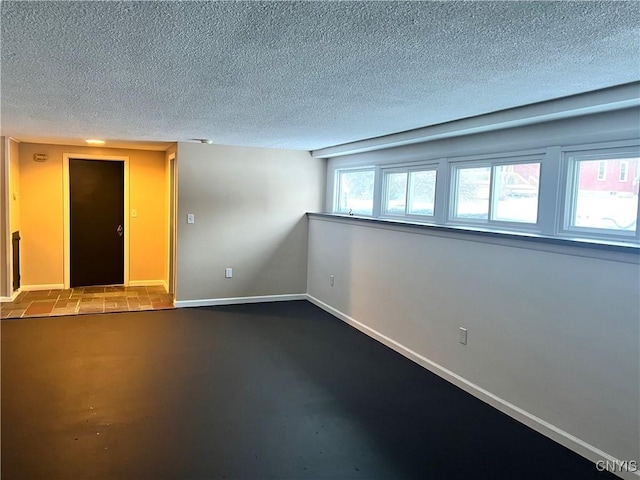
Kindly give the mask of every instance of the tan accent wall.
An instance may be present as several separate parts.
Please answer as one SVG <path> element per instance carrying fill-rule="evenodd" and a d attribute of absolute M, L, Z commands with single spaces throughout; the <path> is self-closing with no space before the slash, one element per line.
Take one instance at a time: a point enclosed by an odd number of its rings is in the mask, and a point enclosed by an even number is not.
<path fill-rule="evenodd" d="M 130 209 L 137 209 L 137 218 L 130 218 L 130 281 L 163 280 L 167 259 L 167 247 L 168 221 L 166 199 L 166 174 L 164 152 L 139 151 L 134 155 L 130 155 Z"/>
<path fill-rule="evenodd" d="M 20 144 L 13 139 L 9 139 L 9 191 L 10 213 L 10 233 L 20 230 L 21 226 L 20 203 L 20 169 L 19 160 Z"/>
<path fill-rule="evenodd" d="M 6 150 L 6 137 L 0 136 L 0 297 L 9 297 L 8 285 L 9 281 L 8 270 L 9 249 L 8 216 L 8 170 Z"/>
<path fill-rule="evenodd" d="M 169 147 L 165 153 L 166 197 L 166 206 L 168 218 L 167 223 L 167 256 L 164 267 L 164 275 L 163 277 L 167 283 L 167 288 L 171 290 L 170 285 L 172 272 L 170 262 L 174 262 L 174 270 L 175 268 L 175 260 L 172 256 L 170 251 L 171 245 L 171 214 L 170 210 L 171 206 L 171 169 L 170 158 L 173 154 L 177 159 L 177 142 Z M 176 190 L 177 188 L 177 177 L 176 179 Z"/>
<path fill-rule="evenodd" d="M 129 156 L 129 208 L 137 210 L 137 218 L 130 218 L 130 270 L 129 281 L 162 280 L 164 271 L 167 253 L 166 231 L 167 227 L 165 152 L 21 143 L 20 148 L 20 181 L 22 249 L 22 285 L 58 285 L 64 283 L 63 206 L 63 153 Z M 46 153 L 49 159 L 43 163 L 33 161 L 34 153 Z"/>
<path fill-rule="evenodd" d="M 11 232 L 12 233 L 20 229 L 20 144 L 14 140 L 9 139 L 9 203 L 10 207 L 9 212 L 9 224 Z"/>
<path fill-rule="evenodd" d="M 7 290 L 11 295 L 14 291 L 13 286 L 14 282 L 13 273 L 13 252 L 12 233 L 21 230 L 21 205 L 20 182 L 20 174 L 19 155 L 20 143 L 10 138 L 8 142 L 9 165 L 8 192 L 9 214 L 9 229 L 7 239 L 9 246 L 9 258 L 7 267 L 9 270 Z M 23 249 L 20 245 L 20 251 Z"/>
<path fill-rule="evenodd" d="M 306 293 L 308 222 L 305 213 L 309 211 L 320 211 L 323 205 L 326 165 L 325 160 L 312 158 L 308 152 L 198 144 L 179 143 L 177 152 L 178 180 L 178 209 L 177 300 L 202 300 L 270 295 Z M 223 272 L 226 267 L 233 268 L 233 278 L 226 279 Z M 187 213 L 195 213 L 195 224 L 186 224 Z"/>

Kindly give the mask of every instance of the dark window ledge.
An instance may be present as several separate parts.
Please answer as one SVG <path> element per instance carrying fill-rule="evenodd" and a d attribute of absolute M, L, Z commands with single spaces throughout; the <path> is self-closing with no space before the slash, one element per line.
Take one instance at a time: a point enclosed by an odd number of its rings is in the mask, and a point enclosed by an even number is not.
<path fill-rule="evenodd" d="M 436 225 L 376 218 L 353 216 L 329 213 L 307 213 L 308 218 L 334 222 L 357 224 L 374 228 L 382 228 L 413 233 L 453 238 L 461 240 L 495 244 L 519 248 L 547 251 L 555 253 L 597 258 L 608 260 L 640 264 L 640 245 L 637 244 L 565 237 L 551 237 L 525 232 L 510 232 L 490 230 L 466 226 Z"/>

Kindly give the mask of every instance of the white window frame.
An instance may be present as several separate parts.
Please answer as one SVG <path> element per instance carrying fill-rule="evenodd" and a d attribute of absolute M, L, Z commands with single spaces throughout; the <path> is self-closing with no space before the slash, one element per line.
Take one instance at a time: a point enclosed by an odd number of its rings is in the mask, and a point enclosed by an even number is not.
<path fill-rule="evenodd" d="M 490 217 L 491 209 L 491 190 L 492 186 L 491 169 L 491 163 L 486 161 L 477 161 L 475 162 L 450 162 L 450 169 L 449 204 L 449 209 L 447 217 L 448 223 L 457 224 L 462 224 L 487 225 Z M 459 171 L 465 169 L 470 169 L 473 168 L 489 168 L 489 183 L 488 187 L 489 191 L 487 215 L 487 220 L 482 219 L 462 218 L 455 216 L 455 211 L 457 206 L 458 200 L 457 190 L 458 176 Z"/>
<path fill-rule="evenodd" d="M 447 223 L 454 225 L 472 225 L 478 227 L 483 227 L 494 230 L 510 230 L 540 233 L 541 215 L 540 207 L 543 178 L 542 172 L 544 168 L 544 153 L 524 154 L 506 154 L 502 156 L 487 157 L 475 160 L 450 160 L 449 165 L 450 174 L 449 185 L 449 208 L 447 214 Z M 495 167 L 513 165 L 534 164 L 540 164 L 540 174 L 538 188 L 538 209 L 535 223 L 529 222 L 518 222 L 492 219 L 494 204 L 494 178 L 493 171 Z M 454 216 L 457 199 L 456 187 L 458 171 L 464 168 L 490 168 L 487 219 L 467 219 Z"/>
<path fill-rule="evenodd" d="M 367 165 L 369 166 L 347 167 L 338 168 L 335 170 L 334 181 L 334 192 L 332 212 L 338 214 L 370 217 L 375 216 L 376 212 L 377 197 L 376 196 L 376 185 L 378 176 L 377 167 L 374 165 Z M 340 175 L 344 172 L 352 173 L 365 172 L 374 172 L 374 189 L 372 192 L 373 203 L 371 216 L 359 213 L 355 213 L 343 212 L 339 210 L 340 202 L 341 188 Z"/>
<path fill-rule="evenodd" d="M 533 148 L 528 150 L 493 152 L 473 155 L 445 157 L 441 156 L 425 157 L 423 152 L 393 150 L 354 155 L 330 162 L 327 173 L 327 207 L 329 211 L 343 216 L 347 212 L 337 212 L 339 189 L 339 174 L 348 171 L 374 171 L 373 212 L 371 216 L 357 213 L 353 215 L 396 223 L 419 224 L 431 225 L 435 228 L 443 227 L 463 231 L 490 232 L 499 236 L 514 234 L 522 238 L 542 237 L 596 244 L 634 247 L 640 251 L 640 230 L 637 223 L 635 232 L 627 231 L 573 227 L 569 225 L 574 178 L 570 170 L 572 159 L 578 157 L 591 160 L 602 160 L 640 158 L 640 138 L 586 144 L 550 145 Z M 538 207 L 537 224 L 490 219 L 494 208 L 490 200 L 487 219 L 462 219 L 453 217 L 456 167 L 496 167 L 505 164 L 540 163 L 540 174 L 538 188 Z M 433 216 L 406 214 L 409 204 L 405 204 L 405 215 L 384 213 L 384 173 L 409 171 L 436 170 L 436 187 Z M 630 174 L 627 166 L 627 181 Z M 492 195 L 494 186 L 489 187 Z M 607 169 L 614 168 L 607 164 Z"/>
<path fill-rule="evenodd" d="M 604 241 L 627 241 L 631 240 L 637 243 L 640 239 L 639 216 L 640 218 L 640 202 L 637 210 L 635 231 L 606 229 L 593 227 L 584 227 L 572 225 L 572 221 L 576 209 L 577 195 L 577 186 L 578 164 L 583 161 L 604 161 L 606 170 L 606 160 L 611 160 L 631 158 L 640 158 L 640 146 L 636 144 L 625 147 L 598 148 L 597 144 L 591 148 L 586 147 L 582 149 L 570 148 L 563 153 L 564 185 L 564 198 L 558 213 L 559 227 L 558 236 L 586 238 Z M 597 179 L 600 181 L 598 168 Z"/>
<path fill-rule="evenodd" d="M 381 166 L 380 170 L 381 178 L 381 189 L 379 205 L 380 211 L 379 216 L 383 218 L 404 218 L 419 222 L 429 223 L 433 223 L 435 220 L 438 202 L 437 197 L 439 174 L 438 162 L 432 161 L 431 162 L 417 163 L 398 165 Z M 434 193 L 434 213 L 430 215 L 412 214 L 408 212 L 408 202 L 411 194 L 409 177 L 412 172 L 423 172 L 425 171 L 435 172 L 436 176 L 436 181 Z M 385 209 L 387 202 L 387 188 L 389 175 L 396 173 L 405 173 L 407 178 L 407 185 L 405 195 L 405 206 L 404 213 L 396 213 L 386 212 Z"/>

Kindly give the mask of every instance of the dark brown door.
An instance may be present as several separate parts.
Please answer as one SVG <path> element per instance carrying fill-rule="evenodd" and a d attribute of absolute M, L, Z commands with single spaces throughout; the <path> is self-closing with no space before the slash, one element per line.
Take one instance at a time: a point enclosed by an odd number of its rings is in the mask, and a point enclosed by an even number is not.
<path fill-rule="evenodd" d="M 69 159 L 70 213 L 70 287 L 120 284 L 124 284 L 124 239 L 127 232 L 124 232 L 124 162 L 76 159 Z"/>

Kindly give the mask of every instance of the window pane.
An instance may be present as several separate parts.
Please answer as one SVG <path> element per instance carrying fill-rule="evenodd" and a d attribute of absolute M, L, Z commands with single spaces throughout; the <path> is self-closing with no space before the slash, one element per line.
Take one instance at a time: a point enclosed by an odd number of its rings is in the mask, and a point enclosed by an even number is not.
<path fill-rule="evenodd" d="M 598 172 L 597 176 L 598 180 L 605 180 L 606 178 L 606 171 L 607 165 L 606 161 L 599 161 L 598 164 L 597 169 L 598 167 Z"/>
<path fill-rule="evenodd" d="M 405 212 L 407 181 L 407 172 L 402 172 L 400 173 L 389 173 L 385 175 L 385 190 L 386 188 L 385 197 L 384 212 L 392 214 L 404 214 Z"/>
<path fill-rule="evenodd" d="M 373 169 L 370 170 L 350 171 L 341 171 L 339 174 L 338 209 L 337 211 L 343 213 L 350 213 L 364 215 L 372 215 L 373 211 L 373 203 L 374 181 L 375 173 Z"/>
<path fill-rule="evenodd" d="M 576 179 L 573 195 L 573 202 L 574 210 L 571 216 L 572 222 L 571 226 L 596 228 L 623 231 L 635 231 L 636 226 L 638 202 L 639 158 L 634 158 L 591 161 L 582 160 L 577 162 Z M 625 170 L 626 180 L 622 180 L 623 176 L 610 175 L 602 177 L 602 171 L 620 172 L 621 168 Z M 624 162 L 625 166 L 621 167 Z"/>
<path fill-rule="evenodd" d="M 436 170 L 430 170 L 428 171 L 415 171 L 409 173 L 409 198 L 408 213 L 415 215 L 425 215 L 434 216 L 434 210 L 436 175 Z"/>
<path fill-rule="evenodd" d="M 456 168 L 457 175 L 455 176 L 456 182 L 454 193 L 455 206 L 454 217 L 464 219 L 488 219 L 489 199 L 490 167 L 478 167 L 472 168 L 466 167 Z"/>
<path fill-rule="evenodd" d="M 540 163 L 526 163 L 528 164 L 503 165 L 494 167 L 493 176 L 493 187 L 492 220 L 529 223 L 537 223 L 540 168 Z"/>
<path fill-rule="evenodd" d="M 628 161 L 621 161 L 620 166 L 620 170 L 619 181 L 623 182 L 627 181 L 628 175 Z"/>

